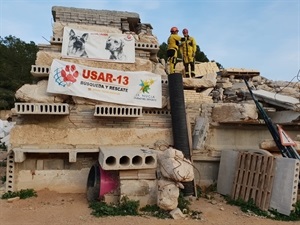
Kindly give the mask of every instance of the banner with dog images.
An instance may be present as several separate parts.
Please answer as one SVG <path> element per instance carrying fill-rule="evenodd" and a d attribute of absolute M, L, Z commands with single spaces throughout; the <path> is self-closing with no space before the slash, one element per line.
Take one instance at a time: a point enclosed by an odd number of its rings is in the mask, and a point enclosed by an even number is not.
<path fill-rule="evenodd" d="M 135 63 L 135 41 L 133 35 L 129 34 L 111 33 L 105 33 L 90 31 L 85 31 L 72 28 L 68 27 L 64 27 L 62 47 L 62 57 L 71 58 L 83 58 L 93 60 L 114 62 L 129 63 Z"/>
<path fill-rule="evenodd" d="M 51 66 L 48 81 L 47 92 L 52 93 L 63 94 L 87 98 L 126 105 L 142 106 L 147 107 L 162 108 L 162 93 L 161 76 L 150 72 L 144 71 L 130 72 L 90 67 L 86 66 L 54 59 Z"/>

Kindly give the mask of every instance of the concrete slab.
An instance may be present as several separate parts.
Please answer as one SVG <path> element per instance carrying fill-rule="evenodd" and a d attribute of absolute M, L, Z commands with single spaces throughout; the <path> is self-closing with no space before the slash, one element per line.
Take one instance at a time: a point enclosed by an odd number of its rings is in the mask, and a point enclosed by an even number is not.
<path fill-rule="evenodd" d="M 269 112 L 267 113 L 273 122 L 274 123 L 278 124 L 283 123 L 291 123 L 295 120 L 298 121 L 300 117 L 300 112 L 290 111 L 291 110 L 287 110 L 283 111 Z"/>
<path fill-rule="evenodd" d="M 253 93 L 258 100 L 261 100 L 268 103 L 272 105 L 279 106 L 288 109 L 296 111 L 299 111 L 299 107 L 300 103 L 299 99 L 292 97 L 267 91 L 263 90 L 252 90 Z"/>
<path fill-rule="evenodd" d="M 239 152 L 234 150 L 225 150 L 221 152 L 221 155 L 219 169 L 217 185 L 217 192 L 223 195 L 231 195 L 234 180 L 237 166 L 237 161 Z"/>
<path fill-rule="evenodd" d="M 207 135 L 207 132 L 209 127 L 209 123 L 207 118 L 201 117 L 197 117 L 193 133 L 192 140 L 192 148 L 195 149 L 203 149 L 204 147 L 205 139 Z"/>
<path fill-rule="evenodd" d="M 296 159 L 285 158 L 281 158 L 277 157 L 276 160 L 275 173 L 272 190 L 270 204 L 270 209 L 274 209 L 283 214 L 289 216 L 291 212 L 294 208 L 293 206 L 297 201 L 297 194 L 299 179 L 300 161 Z"/>

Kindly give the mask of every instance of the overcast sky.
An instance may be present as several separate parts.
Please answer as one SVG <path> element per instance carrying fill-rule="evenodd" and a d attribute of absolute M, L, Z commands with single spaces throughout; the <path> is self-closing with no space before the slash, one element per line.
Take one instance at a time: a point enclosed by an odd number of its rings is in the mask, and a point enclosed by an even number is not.
<path fill-rule="evenodd" d="M 224 68 L 241 68 L 258 70 L 262 76 L 272 80 L 298 81 L 296 77 L 300 69 L 300 0 L 179 0 L 93 0 L 75 0 L 71 1 L 61 0 L 0 0 L 0 36 L 3 38 L 10 35 L 17 37 L 26 42 L 32 41 L 38 44 L 47 44 L 52 34 L 53 19 L 51 10 L 53 6 L 61 6 L 102 10 L 100 9 L 134 12 L 139 14 L 142 23 L 150 23 L 153 28 L 153 33 L 158 39 L 160 44 L 167 41 L 172 26 L 177 26 L 181 32 L 183 28 L 189 29 L 190 35 L 194 37 L 201 50 L 205 53 L 209 60 L 214 60 L 222 64 Z"/>

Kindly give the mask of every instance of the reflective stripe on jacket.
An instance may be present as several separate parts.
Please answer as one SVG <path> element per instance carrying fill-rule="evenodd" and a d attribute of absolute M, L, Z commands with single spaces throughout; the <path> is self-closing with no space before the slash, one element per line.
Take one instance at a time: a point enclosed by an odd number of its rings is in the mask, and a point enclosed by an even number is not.
<path fill-rule="evenodd" d="M 180 50 L 184 61 L 186 63 L 193 62 L 194 60 L 194 55 L 195 57 L 197 47 L 196 46 L 196 42 L 194 38 L 190 36 L 186 36 L 188 37 L 183 37 L 181 40 Z"/>

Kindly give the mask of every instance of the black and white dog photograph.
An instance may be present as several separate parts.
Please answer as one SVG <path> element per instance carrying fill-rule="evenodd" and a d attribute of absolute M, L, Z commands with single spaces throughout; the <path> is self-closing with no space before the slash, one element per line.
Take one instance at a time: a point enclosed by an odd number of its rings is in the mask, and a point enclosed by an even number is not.
<path fill-rule="evenodd" d="M 119 60 L 123 61 L 126 60 L 126 56 L 123 51 L 125 44 L 124 40 L 119 36 L 110 35 L 107 40 L 105 45 L 105 49 L 109 51 L 110 53 L 109 59 L 114 60 Z"/>
<path fill-rule="evenodd" d="M 88 60 L 105 61 L 112 62 L 131 63 L 135 63 L 135 41 L 134 37 L 130 34 L 112 33 L 108 33 L 96 31 L 81 30 L 73 27 L 64 27 L 62 49 L 61 53 L 62 57 L 71 58 L 83 58 Z"/>
<path fill-rule="evenodd" d="M 67 54 L 68 56 L 72 56 L 79 57 L 88 58 L 88 55 L 85 48 L 85 45 L 89 35 L 87 34 L 89 33 L 84 33 L 81 35 L 76 34 L 74 30 L 72 28 L 69 33 L 69 41 L 68 45 Z"/>

